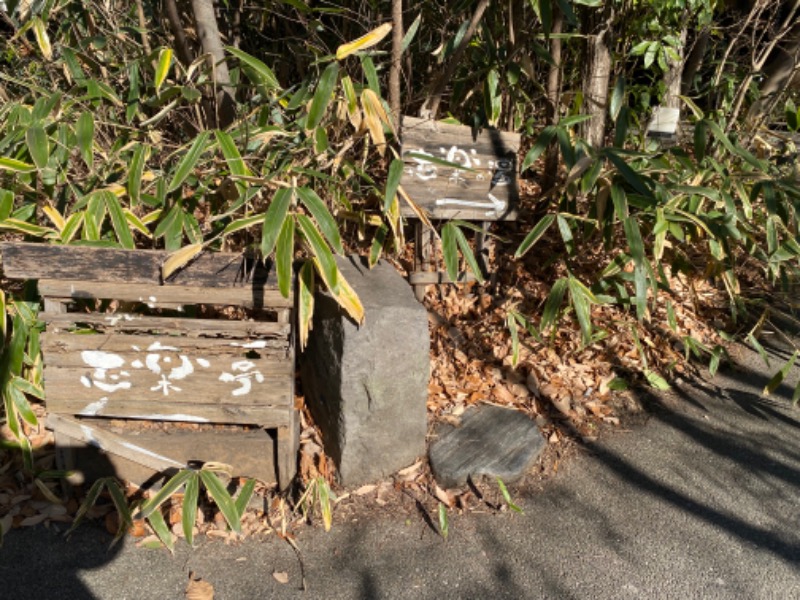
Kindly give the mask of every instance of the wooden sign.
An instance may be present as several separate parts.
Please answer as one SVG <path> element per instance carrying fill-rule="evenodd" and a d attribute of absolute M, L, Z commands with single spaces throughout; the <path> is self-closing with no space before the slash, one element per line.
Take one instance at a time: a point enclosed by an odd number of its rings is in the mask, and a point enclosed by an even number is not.
<path fill-rule="evenodd" d="M 170 432 L 138 444 L 125 441 L 109 429 L 108 418 L 140 421 L 197 423 L 214 431 L 212 424 L 239 427 L 228 441 L 231 452 L 221 448 L 213 460 L 233 465 L 238 475 L 269 476 L 265 471 L 246 472 L 251 466 L 236 450 L 240 434 L 261 429 L 259 455 L 275 455 L 277 471 L 272 474 L 284 488 L 295 475 L 298 444 L 298 414 L 294 407 L 294 352 L 291 314 L 294 299 L 281 296 L 268 264 L 236 254 L 206 253 L 167 281 L 161 281 L 161 266 L 168 256 L 166 252 L 11 243 L 0 245 L 5 277 L 36 281 L 46 309 L 39 315 L 47 327 L 41 339 L 47 407 L 61 463 L 69 464 L 68 449 L 76 446 L 64 438 L 79 439 L 150 469 L 182 466 L 165 448 L 192 461 L 200 459 L 188 437 L 183 444 L 166 444 Z M 211 305 L 237 318 L 229 320 L 189 316 L 206 314 L 200 308 Z M 276 430 L 275 449 L 266 429 Z M 111 313 L 103 309 L 105 305 L 116 307 Z M 243 309 L 255 310 L 251 319 Z"/>
<path fill-rule="evenodd" d="M 517 155 L 520 144 L 519 134 L 501 132 L 495 129 L 474 130 L 469 127 L 446 124 L 404 116 L 402 125 L 403 139 L 402 155 L 405 165 L 401 185 L 411 200 L 435 219 L 458 219 L 482 221 L 513 220 L 517 217 L 518 190 L 517 183 Z M 406 203 L 401 203 L 401 213 L 410 218 L 416 215 Z M 459 168 L 441 164 L 444 162 L 461 166 Z"/>

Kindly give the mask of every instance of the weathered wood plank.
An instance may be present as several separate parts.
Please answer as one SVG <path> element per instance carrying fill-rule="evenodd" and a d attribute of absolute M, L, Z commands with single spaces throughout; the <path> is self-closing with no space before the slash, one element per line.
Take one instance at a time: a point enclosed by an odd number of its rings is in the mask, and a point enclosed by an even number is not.
<path fill-rule="evenodd" d="M 98 365 L 102 360 L 108 365 L 119 365 L 112 368 L 98 368 L 88 365 L 62 367 L 51 364 L 49 355 L 45 357 L 45 373 L 46 399 L 50 404 L 56 399 L 76 395 L 88 404 L 100 401 L 104 398 L 149 401 L 157 404 L 166 402 L 188 404 L 196 403 L 256 405 L 281 403 L 289 406 L 289 379 L 294 376 L 294 366 L 287 361 L 276 361 L 268 359 L 254 359 L 219 365 L 210 357 L 211 364 L 209 368 L 202 367 L 199 360 L 186 359 L 170 364 L 161 363 L 163 370 L 157 373 L 147 367 L 141 357 L 142 367 L 133 367 L 131 362 L 120 363 L 112 356 L 97 357 Z M 186 376 L 189 367 L 195 369 Z"/>
<path fill-rule="evenodd" d="M 94 427 L 115 433 L 119 439 L 184 464 L 213 461 L 225 463 L 232 467 L 234 477 L 249 477 L 268 483 L 276 482 L 276 469 L 273 453 L 274 441 L 268 432 L 263 429 L 251 431 L 234 432 L 226 431 L 173 431 L 168 434 L 157 431 L 129 431 L 113 427 L 109 422 L 93 419 L 80 419 L 80 423 L 87 423 Z M 115 476 L 141 486 L 153 479 L 154 475 L 161 472 L 111 453 L 98 457 L 96 449 L 90 448 L 88 444 L 57 432 L 62 447 L 77 451 L 77 464 L 72 466 L 85 473 L 88 482 L 104 476 Z"/>
<path fill-rule="evenodd" d="M 245 287 L 257 289 L 277 289 L 277 283 L 272 265 L 240 254 L 204 252 L 194 261 L 165 282 L 161 281 L 161 266 L 168 256 L 166 251 L 129 250 L 74 246 L 60 246 L 31 243 L 1 243 L 0 248 L 5 276 L 11 279 L 41 279 L 58 278 L 158 285 L 172 285 L 221 288 L 230 287 Z"/>
<path fill-rule="evenodd" d="M 39 279 L 38 284 L 39 293 L 44 297 L 82 299 L 113 299 L 130 302 L 141 302 L 152 308 L 158 308 L 160 302 L 168 305 L 183 304 L 187 305 L 200 304 L 238 306 L 257 309 L 268 308 L 287 308 L 293 305 L 292 297 L 286 298 L 277 290 L 244 288 L 211 288 L 180 286 L 154 286 L 132 283 L 115 283 L 60 279 Z"/>
<path fill-rule="evenodd" d="M 126 418 L 152 421 L 255 425 L 271 428 L 283 426 L 292 418 L 285 396 L 275 397 L 275 403 L 261 406 L 245 406 L 237 404 L 217 404 L 160 402 L 123 399 L 119 400 L 113 399 L 104 404 L 101 400 L 89 403 L 86 397 L 61 395 L 47 400 L 48 409 L 54 413 L 74 415 L 85 417 Z"/>
<path fill-rule="evenodd" d="M 433 218 L 479 220 L 512 220 L 517 218 L 518 193 L 516 156 L 520 145 L 520 135 L 491 129 L 474 132 L 471 128 L 403 117 L 403 156 L 405 167 L 401 182 L 404 190 L 415 203 L 427 211 Z M 464 170 L 440 165 L 425 159 L 424 155 L 462 165 Z M 401 213 L 412 218 L 415 214 L 405 203 L 401 203 Z"/>
<path fill-rule="evenodd" d="M 184 335 L 188 337 L 201 337 L 235 339 L 260 338 L 287 338 L 292 326 L 288 323 L 282 323 L 255 321 L 241 321 L 210 319 L 195 319 L 171 317 L 153 317 L 123 313 L 102 314 L 96 313 L 73 313 L 61 314 L 41 313 L 40 316 L 48 326 L 48 330 L 64 330 L 84 325 L 103 331 L 166 335 Z"/>
<path fill-rule="evenodd" d="M 47 419 L 47 426 L 56 431 L 85 442 L 99 449 L 116 454 L 159 472 L 171 469 L 178 469 L 185 468 L 185 464 L 167 456 L 162 455 L 129 441 L 113 433 L 104 430 L 96 426 L 84 423 L 75 418 L 51 413 Z"/>
<path fill-rule="evenodd" d="M 49 365 L 60 366 L 86 366 L 79 353 L 88 350 L 100 350 L 107 353 L 119 353 L 131 361 L 148 352 L 158 352 L 167 347 L 170 354 L 185 354 L 191 357 L 204 357 L 212 356 L 218 360 L 243 360 L 254 353 L 261 357 L 283 360 L 288 359 L 288 339 L 253 339 L 234 341 L 227 339 L 172 337 L 110 333 L 80 335 L 82 334 L 47 332 L 41 335 L 41 345 Z"/>

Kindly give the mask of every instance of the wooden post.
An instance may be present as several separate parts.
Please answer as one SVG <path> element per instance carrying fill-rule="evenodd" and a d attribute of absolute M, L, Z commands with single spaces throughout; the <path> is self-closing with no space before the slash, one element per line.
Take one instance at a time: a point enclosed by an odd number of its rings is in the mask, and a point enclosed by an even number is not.
<path fill-rule="evenodd" d="M 434 231 L 426 226 L 422 223 L 418 221 L 415 225 L 415 272 L 427 272 L 431 270 L 435 245 L 435 240 Z M 422 302 L 425 296 L 426 284 L 418 284 L 414 285 L 414 294 L 418 301 Z"/>

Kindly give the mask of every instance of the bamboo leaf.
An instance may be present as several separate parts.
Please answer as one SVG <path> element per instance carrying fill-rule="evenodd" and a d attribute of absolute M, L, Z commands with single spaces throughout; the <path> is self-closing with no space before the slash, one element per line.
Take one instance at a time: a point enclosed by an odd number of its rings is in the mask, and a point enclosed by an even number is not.
<path fill-rule="evenodd" d="M 236 533 L 241 534 L 241 523 L 238 511 L 235 503 L 216 473 L 210 470 L 202 469 L 199 473 L 201 479 L 206 488 L 230 527 Z"/>
<path fill-rule="evenodd" d="M 396 197 L 398 187 L 400 183 L 403 174 L 404 164 L 401 159 L 393 159 L 388 170 L 388 172 L 383 206 L 384 212 L 388 212 L 389 208 Z"/>
<path fill-rule="evenodd" d="M 316 226 L 306 215 L 299 214 L 295 216 L 298 224 L 313 256 L 318 259 L 321 270 L 320 273 L 333 294 L 338 291 L 338 269 L 332 253 Z"/>
<path fill-rule="evenodd" d="M 793 366 L 798 356 L 798 351 L 794 351 L 790 358 L 778 372 L 776 372 L 767 384 L 762 392 L 764 396 L 768 396 L 778 388 L 784 380 L 786 376 Z"/>
<path fill-rule="evenodd" d="M 276 268 L 279 288 L 283 296 L 288 298 L 291 292 L 292 270 L 292 263 L 294 254 L 295 218 L 290 217 L 284 219 L 277 239 L 276 252 Z"/>
<path fill-rule="evenodd" d="M 45 400 L 44 390 L 26 379 L 16 375 L 12 375 L 10 381 L 12 386 L 13 386 L 21 392 L 32 396 L 40 400 Z"/>
<path fill-rule="evenodd" d="M 118 239 L 123 248 L 130 249 L 136 248 L 133 236 L 130 230 L 128 220 L 124 213 L 118 198 L 112 192 L 101 192 L 104 197 L 107 210 Z"/>
<path fill-rule="evenodd" d="M 255 479 L 247 479 L 235 500 L 236 509 L 240 520 L 244 514 L 249 504 L 251 498 L 255 489 L 256 481 Z"/>
<path fill-rule="evenodd" d="M 548 329 L 555 324 L 558 314 L 563 303 L 564 297 L 568 287 L 569 283 L 567 278 L 560 278 L 554 284 L 545 302 L 540 323 L 540 331 L 543 333 Z"/>
<path fill-rule="evenodd" d="M 533 165 L 539 157 L 547 148 L 555 137 L 557 133 L 556 127 L 552 126 L 547 126 L 538 136 L 532 148 L 529 150 L 524 159 L 521 168 L 521 172 L 523 172 Z"/>
<path fill-rule="evenodd" d="M 3 170 L 21 173 L 29 173 L 36 170 L 36 166 L 26 163 L 22 161 L 6 157 L 0 157 L 0 170 Z"/>
<path fill-rule="evenodd" d="M 384 23 L 363 36 L 351 42 L 339 46 L 336 52 L 336 56 L 337 60 L 341 60 L 354 53 L 374 46 L 382 40 L 392 31 L 392 23 Z"/>
<path fill-rule="evenodd" d="M 225 46 L 227 51 L 238 58 L 242 63 L 248 67 L 245 71 L 250 79 L 257 85 L 264 85 L 268 91 L 280 89 L 280 86 L 274 72 L 264 63 L 258 59 L 232 46 Z"/>
<path fill-rule="evenodd" d="M 263 223 L 266 213 L 261 213 L 235 220 L 228 224 L 224 229 L 222 233 L 223 236 L 240 230 L 249 228 L 257 224 Z"/>
<path fill-rule="evenodd" d="M 455 226 L 455 235 L 457 243 L 466 261 L 479 283 L 483 283 L 484 278 L 471 247 L 463 232 L 460 227 Z"/>
<path fill-rule="evenodd" d="M 128 194 L 131 207 L 137 206 L 140 200 L 142 179 L 145 163 L 149 155 L 149 148 L 146 144 L 138 143 L 136 146 L 132 156 L 129 168 L 127 184 Z"/>
<path fill-rule="evenodd" d="M 513 502 L 510 495 L 509 491 L 504 483 L 501 478 L 497 477 L 498 486 L 505 501 L 508 507 L 512 510 L 519 513 L 523 513 L 522 509 Z"/>
<path fill-rule="evenodd" d="M 135 520 L 149 518 L 152 514 L 156 513 L 158 508 L 168 499 L 172 496 L 190 479 L 196 476 L 196 472 L 188 469 L 182 469 L 163 485 L 159 491 L 140 507 L 139 511 L 134 517 Z"/>
<path fill-rule="evenodd" d="M 659 390 L 664 391 L 669 390 L 671 386 L 669 384 L 664 378 L 657 373 L 648 369 L 644 369 L 644 374 L 649 384 L 653 387 Z"/>
<path fill-rule="evenodd" d="M 151 513 L 148 518 L 151 526 L 158 537 L 171 553 L 174 553 L 174 540 L 173 535 L 168 527 L 162 514 L 159 510 L 156 510 Z"/>
<path fill-rule="evenodd" d="M 315 290 L 314 271 L 314 264 L 310 261 L 306 261 L 300 270 L 298 284 L 298 320 L 300 348 L 304 349 L 307 345 L 309 333 L 311 329 L 314 309 L 314 294 Z"/>
<path fill-rule="evenodd" d="M 199 476 L 194 476 L 187 481 L 182 505 L 182 527 L 186 540 L 190 546 L 193 545 L 193 531 L 197 515 L 199 496 Z"/>
<path fill-rule="evenodd" d="M 319 229 L 337 253 L 344 253 L 341 241 L 338 225 L 325 204 L 315 191 L 307 187 L 298 187 L 294 191 L 300 199 L 303 205 L 307 208 L 318 224 Z"/>
<path fill-rule="evenodd" d="M 361 98 L 361 102 L 364 114 L 364 120 L 373 142 L 376 146 L 380 155 L 384 156 L 386 145 L 386 140 L 383 127 L 383 123 L 389 120 L 376 94 L 370 89 L 365 89 L 362 93 Z"/>
<path fill-rule="evenodd" d="M 320 123 L 329 105 L 334 88 L 338 80 L 339 66 L 338 62 L 332 62 L 324 71 L 320 77 L 308 114 L 306 122 L 306 131 L 314 130 Z"/>
<path fill-rule="evenodd" d="M 442 250 L 443 257 L 445 264 L 446 270 L 451 281 L 457 281 L 459 268 L 459 263 L 457 249 L 457 244 L 455 231 L 456 229 L 452 222 L 447 222 L 441 230 Z"/>
<path fill-rule="evenodd" d="M 37 237 L 49 237 L 55 233 L 54 229 L 38 226 L 18 219 L 8 218 L 0 222 L 0 229 L 5 229 L 12 230 Z"/>
<path fill-rule="evenodd" d="M 652 197 L 652 192 L 646 183 L 644 178 L 635 171 L 618 155 L 612 151 L 606 150 L 606 156 L 614 165 L 622 176 L 635 191 L 645 197 Z"/>
<path fill-rule="evenodd" d="M 173 50 L 170 48 L 162 48 L 159 53 L 158 61 L 155 72 L 154 85 L 156 96 L 160 95 L 160 90 L 169 72 L 172 63 L 173 55 Z"/>
<path fill-rule="evenodd" d="M 123 211 L 128 222 L 130 227 L 131 227 L 146 237 L 150 238 L 153 236 L 147 228 L 143 221 L 128 209 L 124 207 Z"/>
<path fill-rule="evenodd" d="M 402 43 L 402 52 L 406 51 L 416 35 L 421 22 L 422 14 L 421 12 L 412 23 L 412 24 L 407 30 L 403 38 Z"/>
<path fill-rule="evenodd" d="M 10 395 L 13 402 L 14 408 L 23 419 L 26 422 L 32 426 L 37 426 L 38 422 L 36 416 L 31 407 L 30 404 L 25 396 L 18 388 L 13 385 L 13 379 L 12 381 L 12 385 L 5 387 L 5 394 Z"/>
<path fill-rule="evenodd" d="M 363 323 L 365 315 L 365 311 L 360 299 L 341 272 L 337 273 L 337 289 L 329 289 L 334 298 L 337 302 L 357 324 Z M 319 272 L 322 273 L 319 261 L 316 257 L 313 260 Z"/>
<path fill-rule="evenodd" d="M 585 292 L 585 287 L 581 285 L 571 274 L 568 279 L 568 286 L 573 307 L 580 326 L 582 337 L 582 344 L 587 345 L 591 342 L 592 326 L 591 319 L 590 304 Z"/>
<path fill-rule="evenodd" d="M 626 83 L 624 75 L 620 75 L 617 79 L 611 98 L 609 105 L 609 110 L 612 121 L 616 121 L 621 109 L 625 102 L 626 98 Z"/>
<path fill-rule="evenodd" d="M 512 367 L 516 367 L 519 360 L 519 341 L 518 324 L 513 311 L 509 311 L 506 321 L 507 321 L 507 327 L 511 336 L 512 344 Z"/>
<path fill-rule="evenodd" d="M 39 170 L 46 168 L 49 158 L 50 153 L 48 136 L 45 132 L 43 127 L 39 125 L 35 125 L 28 128 L 25 135 L 28 149 L 31 157 L 34 163 Z"/>
<path fill-rule="evenodd" d="M 330 531 L 332 524 L 331 492 L 327 482 L 323 477 L 319 476 L 316 480 L 316 486 L 319 504 L 323 522 L 323 525 L 326 532 Z"/>
<path fill-rule="evenodd" d="M 216 129 L 215 134 L 218 143 L 226 160 L 231 174 L 237 177 L 236 184 L 240 194 L 246 192 L 246 182 L 239 178 L 252 177 L 252 172 L 246 165 L 231 135 L 226 132 Z"/>
<path fill-rule="evenodd" d="M 124 493 L 119 484 L 116 480 L 110 478 L 106 487 L 118 514 L 120 522 L 113 543 L 118 541 L 132 528 L 133 524 L 132 512 Z"/>
<path fill-rule="evenodd" d="M 34 36 L 41 52 L 45 59 L 49 61 L 53 58 L 53 52 L 52 47 L 46 28 L 46 26 L 42 19 L 37 15 L 31 19 Z"/>
<path fill-rule="evenodd" d="M 444 503 L 440 503 L 438 509 L 438 513 L 439 525 L 440 533 L 445 540 L 447 539 L 449 532 L 449 523 L 448 519 L 447 508 Z"/>
<path fill-rule="evenodd" d="M 79 117 L 76 124 L 76 139 L 83 161 L 91 172 L 93 169 L 93 151 L 95 127 L 94 119 L 92 113 L 85 111 Z"/>
<path fill-rule="evenodd" d="M 162 280 L 166 281 L 177 271 L 183 268 L 198 256 L 202 251 L 204 246 L 201 242 L 185 246 L 177 251 L 168 255 L 161 266 Z"/>
<path fill-rule="evenodd" d="M 43 206 L 42 210 L 45 214 L 55 226 L 59 233 L 62 233 L 66 224 L 66 222 L 63 217 L 58 211 L 55 207 L 48 203 Z"/>
<path fill-rule="evenodd" d="M 262 229 L 262 233 L 261 248 L 262 256 L 267 257 L 272 253 L 279 235 L 286 219 L 287 212 L 293 198 L 293 190 L 288 188 L 281 188 L 275 194 L 264 216 L 264 221 Z"/>
<path fill-rule="evenodd" d="M 77 527 L 89 511 L 89 509 L 93 507 L 107 482 L 113 478 L 100 478 L 94 482 L 76 513 L 71 526 L 65 535 L 68 537 Z"/>
<path fill-rule="evenodd" d="M 210 132 L 204 131 L 197 136 L 189 149 L 184 155 L 178 164 L 174 174 L 167 188 L 167 194 L 179 188 L 186 178 L 190 175 L 202 154 L 206 149 L 206 145 Z"/>
<path fill-rule="evenodd" d="M 64 244 L 71 242 L 83 224 L 85 212 L 83 211 L 79 211 L 69 216 L 61 233 L 60 241 Z"/>
<path fill-rule="evenodd" d="M 514 256 L 515 258 L 519 258 L 525 255 L 539 240 L 546 232 L 555 220 L 556 215 L 552 214 L 547 214 L 540 220 L 526 236 L 525 238 L 518 248 Z"/>

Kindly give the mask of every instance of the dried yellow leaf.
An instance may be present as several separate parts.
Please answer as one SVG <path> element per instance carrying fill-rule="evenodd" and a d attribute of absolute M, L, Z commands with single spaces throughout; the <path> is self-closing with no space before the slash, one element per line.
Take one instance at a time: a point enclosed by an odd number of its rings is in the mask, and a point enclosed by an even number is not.
<path fill-rule="evenodd" d="M 184 247 L 169 255 L 162 265 L 162 279 L 166 280 L 177 271 L 185 266 L 198 255 L 202 252 L 203 247 L 203 243 L 196 243 Z"/>
<path fill-rule="evenodd" d="M 358 51 L 369 48 L 377 44 L 387 36 L 392 29 L 391 23 L 384 23 L 363 36 L 351 42 L 342 45 L 337 49 L 336 56 L 337 60 L 341 60 L 346 57 Z"/>

